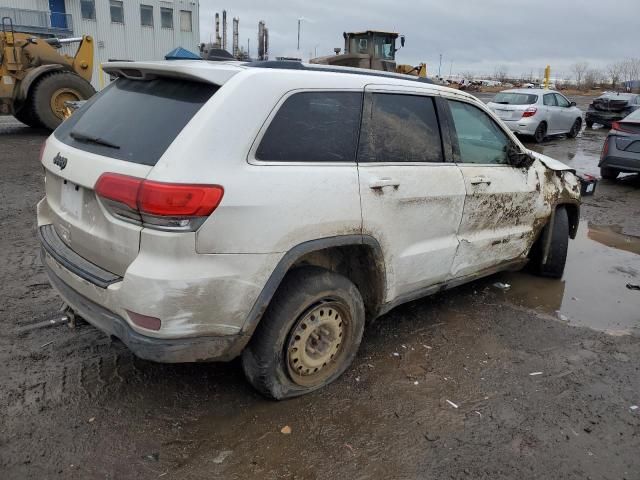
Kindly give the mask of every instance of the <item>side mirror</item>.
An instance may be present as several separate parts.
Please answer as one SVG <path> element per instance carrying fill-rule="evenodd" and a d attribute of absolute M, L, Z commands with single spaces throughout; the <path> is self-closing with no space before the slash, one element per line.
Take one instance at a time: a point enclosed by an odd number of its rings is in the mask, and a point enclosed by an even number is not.
<path fill-rule="evenodd" d="M 578 105 L 575 103 L 577 102 L 573 101 L 571 102 L 570 103 L 570 107 L 574 107 Z"/>
<path fill-rule="evenodd" d="M 507 149 L 507 156 L 509 164 L 517 168 L 528 168 L 532 165 L 535 160 L 529 153 L 522 152 L 518 146 L 511 144 Z"/>
<path fill-rule="evenodd" d="M 405 36 L 403 35 L 400 36 L 400 41 L 401 47 L 404 47 L 405 45 Z"/>

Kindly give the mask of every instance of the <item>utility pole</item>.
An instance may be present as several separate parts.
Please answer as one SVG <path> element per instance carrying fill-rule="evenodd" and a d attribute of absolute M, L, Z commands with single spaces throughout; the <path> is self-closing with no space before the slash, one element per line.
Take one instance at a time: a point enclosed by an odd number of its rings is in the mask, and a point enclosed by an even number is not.
<path fill-rule="evenodd" d="M 450 65 L 450 69 L 449 78 L 451 78 L 452 72 L 452 66 L 453 62 L 451 60 Z"/>
<path fill-rule="evenodd" d="M 300 48 L 300 37 L 301 27 L 301 23 L 303 19 L 301 16 L 297 21 L 297 49 L 299 52 Z"/>
<path fill-rule="evenodd" d="M 441 73 L 442 59 L 443 54 L 440 54 L 439 57 L 439 62 L 438 77 L 442 78 L 441 77 Z"/>
<path fill-rule="evenodd" d="M 250 60 L 250 38 L 247 38 L 247 59 Z"/>

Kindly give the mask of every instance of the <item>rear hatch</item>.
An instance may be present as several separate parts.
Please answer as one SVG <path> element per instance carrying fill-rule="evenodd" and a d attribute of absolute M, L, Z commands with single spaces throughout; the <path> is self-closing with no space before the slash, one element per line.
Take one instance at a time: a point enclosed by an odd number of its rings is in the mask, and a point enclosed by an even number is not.
<path fill-rule="evenodd" d="M 526 111 L 535 107 L 531 107 L 539 100 L 537 94 L 510 92 L 499 92 L 494 98 L 489 105 L 492 110 L 503 120 L 517 120 L 521 119 Z"/>
<path fill-rule="evenodd" d="M 214 94 L 219 87 L 215 84 L 189 80 L 154 76 L 141 80 L 120 78 L 96 95 L 59 127 L 48 140 L 43 151 L 42 162 L 45 168 L 46 198 L 52 212 L 54 230 L 66 245 L 81 256 L 104 269 L 121 276 L 138 254 L 142 226 L 138 223 L 122 220 L 116 217 L 97 196 L 94 189 L 99 177 L 107 172 L 141 178 L 145 178 L 177 136 L 196 113 Z"/>
<path fill-rule="evenodd" d="M 603 95 L 603 96 L 596 98 L 592 103 L 593 108 L 596 110 L 608 112 L 620 112 L 626 109 L 629 105 L 630 96 L 622 95 Z"/>

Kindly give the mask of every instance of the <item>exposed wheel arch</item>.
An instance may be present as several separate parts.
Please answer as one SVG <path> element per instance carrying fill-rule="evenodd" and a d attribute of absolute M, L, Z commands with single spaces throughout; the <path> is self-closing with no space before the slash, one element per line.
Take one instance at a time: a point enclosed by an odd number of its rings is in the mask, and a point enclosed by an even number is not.
<path fill-rule="evenodd" d="M 386 290 L 386 280 L 384 258 L 381 247 L 375 238 L 367 235 L 357 235 L 353 234 L 331 237 L 304 242 L 290 249 L 283 257 L 273 271 L 253 306 L 242 328 L 244 334 L 251 335 L 256 328 L 274 295 L 288 273 L 299 267 L 308 266 L 317 266 L 343 275 L 353 282 L 360 291 L 365 305 L 367 318 L 373 318 L 378 315 L 383 303 Z"/>

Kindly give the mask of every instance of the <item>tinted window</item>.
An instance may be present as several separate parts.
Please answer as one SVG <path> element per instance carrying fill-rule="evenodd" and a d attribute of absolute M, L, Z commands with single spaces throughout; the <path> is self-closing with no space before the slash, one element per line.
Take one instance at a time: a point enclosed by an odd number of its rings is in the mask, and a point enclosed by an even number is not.
<path fill-rule="evenodd" d="M 81 0 L 80 5 L 81 11 L 81 15 L 83 19 L 96 20 L 95 11 L 95 0 Z"/>
<path fill-rule="evenodd" d="M 543 97 L 543 101 L 545 106 L 556 106 L 555 94 L 545 94 Z"/>
<path fill-rule="evenodd" d="M 173 28 L 173 8 L 161 7 L 161 27 L 164 28 Z"/>
<path fill-rule="evenodd" d="M 218 87 L 210 84 L 161 78 L 150 81 L 129 80 L 121 78 L 96 95 L 55 131 L 55 136 L 60 140 L 78 149 L 126 161 L 149 165 L 154 165 L 192 117 L 214 93 Z"/>
<path fill-rule="evenodd" d="M 533 94 L 515 93 L 507 92 L 503 92 L 497 94 L 492 101 L 493 103 L 515 105 L 526 105 L 535 104 L 538 100 L 538 96 Z"/>
<path fill-rule="evenodd" d="M 355 156 L 361 112 L 362 94 L 357 92 L 300 92 L 292 95 L 283 103 L 270 124 L 256 152 L 256 159 L 268 161 L 349 162 L 355 161 Z"/>
<path fill-rule="evenodd" d="M 557 94 L 554 94 L 556 101 L 556 102 L 559 107 L 568 107 L 570 106 L 570 102 L 563 96 L 559 94 L 555 93 Z"/>
<path fill-rule="evenodd" d="M 110 0 L 110 10 L 111 22 L 116 23 L 124 23 L 123 1 L 118 0 Z"/>
<path fill-rule="evenodd" d="M 395 94 L 377 94 L 372 95 L 372 104 L 371 117 L 364 120 L 358 157 L 359 162 L 443 162 L 442 146 L 438 121 L 432 97 Z"/>
<path fill-rule="evenodd" d="M 477 107 L 463 102 L 449 101 L 455 129 L 454 138 L 457 137 L 457 143 L 459 148 L 460 160 L 463 163 L 486 164 L 508 164 L 507 149 L 511 142 L 507 136 L 487 114 Z"/>
<path fill-rule="evenodd" d="M 153 27 L 154 24 L 153 19 L 153 6 L 147 5 L 140 5 L 140 9 L 141 23 L 142 26 L 149 26 Z"/>

